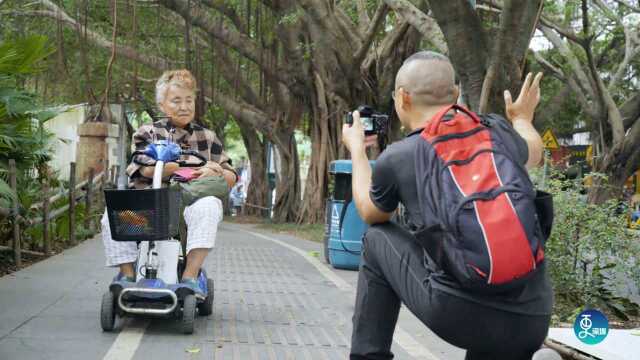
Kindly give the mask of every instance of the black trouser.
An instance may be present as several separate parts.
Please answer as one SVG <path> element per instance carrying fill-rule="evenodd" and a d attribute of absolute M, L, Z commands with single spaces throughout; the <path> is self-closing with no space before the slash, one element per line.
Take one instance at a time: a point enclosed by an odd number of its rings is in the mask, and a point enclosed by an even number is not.
<path fill-rule="evenodd" d="M 467 350 L 466 359 L 530 359 L 535 351 L 539 349 L 547 334 L 550 316 L 530 316 L 507 312 L 478 304 L 433 288 L 429 280 L 429 272 L 424 263 L 423 251 L 410 233 L 392 222 L 371 227 L 364 238 L 363 257 L 359 275 L 352 336 L 351 359 L 392 359 L 393 355 L 390 350 L 401 302 L 439 337 L 456 346 Z"/>

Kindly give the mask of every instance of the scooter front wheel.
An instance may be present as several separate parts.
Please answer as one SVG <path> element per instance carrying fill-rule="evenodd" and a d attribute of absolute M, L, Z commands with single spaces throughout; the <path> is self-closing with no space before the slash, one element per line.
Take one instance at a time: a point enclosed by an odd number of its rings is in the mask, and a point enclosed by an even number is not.
<path fill-rule="evenodd" d="M 207 281 L 207 296 L 203 302 L 198 305 L 198 314 L 201 316 L 206 316 L 211 315 L 213 311 L 214 289 L 214 283 L 213 279 L 208 278 Z"/>
<path fill-rule="evenodd" d="M 183 334 L 193 334 L 194 330 L 195 321 L 197 308 L 197 301 L 195 295 L 185 295 L 183 302 L 182 330 Z"/>
<path fill-rule="evenodd" d="M 110 291 L 108 291 L 103 294 L 101 305 L 101 313 L 100 318 L 103 331 L 108 332 L 112 331 L 114 328 L 116 316 L 115 311 L 115 303 L 114 294 Z"/>

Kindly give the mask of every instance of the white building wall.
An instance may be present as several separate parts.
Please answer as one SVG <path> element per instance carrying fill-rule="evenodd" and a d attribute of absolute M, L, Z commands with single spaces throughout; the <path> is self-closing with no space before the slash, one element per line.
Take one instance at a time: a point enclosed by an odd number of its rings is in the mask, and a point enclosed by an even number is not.
<path fill-rule="evenodd" d="M 54 134 L 53 144 L 52 142 L 53 154 L 52 159 L 49 163 L 53 170 L 58 172 L 58 178 L 62 180 L 69 180 L 69 164 L 76 161 L 76 150 L 79 139 L 77 130 L 79 125 L 84 121 L 86 111 L 86 107 L 83 103 L 78 105 L 70 106 L 67 111 L 61 113 L 44 124 L 45 129 Z"/>

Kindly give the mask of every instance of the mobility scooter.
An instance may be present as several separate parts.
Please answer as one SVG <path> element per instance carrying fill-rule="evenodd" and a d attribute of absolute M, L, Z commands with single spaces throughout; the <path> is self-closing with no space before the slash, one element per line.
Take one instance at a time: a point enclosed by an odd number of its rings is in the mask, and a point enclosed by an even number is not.
<path fill-rule="evenodd" d="M 172 317 L 181 319 L 181 331 L 186 334 L 193 333 L 196 314 L 203 316 L 210 315 L 213 309 L 213 280 L 207 277 L 204 268 L 200 270 L 197 281 L 204 294 L 200 294 L 180 281 L 187 260 L 185 248 L 186 239 L 179 241 L 181 217 L 181 195 L 177 188 L 161 186 L 164 164 L 168 162 L 176 162 L 183 166 L 199 167 L 205 165 L 206 159 L 194 150 L 182 150 L 175 142 L 165 140 L 152 143 L 144 151 L 135 151 L 131 157 L 131 161 L 143 165 L 155 165 L 152 188 L 140 190 L 105 190 L 105 199 L 108 219 L 112 237 L 116 241 L 138 241 L 138 258 L 135 264 L 136 274 L 134 283 L 120 276 L 116 276 L 103 296 L 101 307 L 101 326 L 104 331 L 113 331 L 116 317 L 134 315 Z M 199 163 L 195 164 L 179 159 L 188 155 L 198 159 Z M 142 162 L 138 160 L 138 155 L 145 155 L 150 162 Z"/>

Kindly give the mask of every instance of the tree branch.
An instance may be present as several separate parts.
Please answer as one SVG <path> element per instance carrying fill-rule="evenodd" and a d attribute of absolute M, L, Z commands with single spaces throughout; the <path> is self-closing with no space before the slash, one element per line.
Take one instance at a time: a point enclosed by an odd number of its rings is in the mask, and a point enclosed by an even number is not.
<path fill-rule="evenodd" d="M 367 29 L 368 25 L 372 22 L 368 15 L 367 8 L 367 4 L 366 0 L 357 0 L 356 3 L 358 14 L 359 24 L 359 29 L 361 33 L 365 34 Z"/>
<path fill-rule="evenodd" d="M 483 113 L 487 112 L 489 97 L 496 94 L 493 81 L 501 79 L 498 84 L 507 85 L 508 90 L 515 91 L 519 86 L 522 73 L 521 65 L 536 27 L 542 8 L 542 0 L 510 0 L 505 2 L 500 16 L 500 23 L 491 58 L 491 63 L 484 78 L 480 100 L 479 112 Z"/>
<path fill-rule="evenodd" d="M 535 117 L 535 123 L 550 122 L 559 113 L 564 109 L 564 105 L 567 101 L 572 90 L 570 86 L 567 84 L 550 99 L 546 102 L 545 106 L 540 108 Z"/>
<path fill-rule="evenodd" d="M 383 0 L 390 7 L 401 17 L 423 34 L 428 41 L 440 52 L 444 54 L 448 53 L 447 45 L 444 40 L 444 36 L 436 20 L 426 14 L 419 9 L 408 0 Z"/>
<path fill-rule="evenodd" d="M 587 0 L 582 0 L 583 31 L 585 39 L 589 39 L 582 44 L 587 56 L 588 66 L 592 76 L 596 84 L 596 90 L 607 112 L 607 119 L 612 131 L 613 141 L 612 147 L 615 147 L 624 141 L 625 133 L 621 114 L 616 104 L 597 71 L 593 55 L 591 49 L 591 40 L 593 37 L 590 33 L 589 25 L 588 7 Z"/>
<path fill-rule="evenodd" d="M 223 14 L 231 21 L 238 30 L 244 34 L 248 34 L 248 29 L 246 29 L 245 22 L 243 22 L 240 16 L 237 12 L 234 7 L 230 5 L 228 1 L 224 0 L 199 0 L 202 4 L 214 9 Z"/>
<path fill-rule="evenodd" d="M 362 34 L 355 25 L 350 18 L 341 7 L 335 7 L 334 5 L 333 12 L 337 21 L 338 26 L 347 33 L 343 35 L 354 35 L 351 37 L 351 41 L 356 41 L 363 42 Z M 298 0 L 303 1 L 305 0 Z"/>
<path fill-rule="evenodd" d="M 539 52 L 533 52 L 535 58 L 541 66 L 549 71 L 561 81 L 566 83 L 576 96 L 586 114 L 592 118 L 598 118 L 598 113 L 594 110 L 581 87 L 578 84 L 573 73 L 565 74 L 562 70 L 543 58 Z"/>
<path fill-rule="evenodd" d="M 593 99 L 597 98 L 594 88 L 577 57 L 567 45 L 552 29 L 545 26 L 539 26 L 545 36 L 554 46 L 567 62 L 568 65 L 582 91 L 586 93 Z"/>
<path fill-rule="evenodd" d="M 12 14 L 16 16 L 39 17 L 46 17 L 60 21 L 74 30 L 79 27 L 81 31 L 86 32 L 87 39 L 99 47 L 105 50 L 111 50 L 112 46 L 112 42 L 108 40 L 101 35 L 89 29 L 86 29 L 74 19 L 69 16 L 66 12 L 50 1 L 46 0 L 40 0 L 42 4 L 52 11 L 42 10 L 18 11 L 11 11 Z M 169 61 L 166 59 L 149 54 L 140 54 L 134 49 L 130 47 L 122 45 L 116 45 L 116 52 L 127 58 L 157 69 L 159 68 L 164 69 L 169 67 Z"/>
<path fill-rule="evenodd" d="M 381 3 L 375 13 L 373 20 L 370 24 L 368 29 L 365 34 L 365 38 L 362 45 L 360 47 L 356 52 L 354 56 L 354 64 L 358 67 L 360 66 L 370 48 L 375 36 L 384 22 L 386 15 L 389 11 L 389 7 L 385 3 Z"/>
<path fill-rule="evenodd" d="M 623 28 L 625 41 L 625 49 L 623 61 L 619 65 L 615 73 L 610 80 L 608 87 L 609 91 L 613 91 L 616 87 L 619 81 L 624 77 L 625 73 L 629 71 L 629 65 L 630 63 L 640 51 L 640 38 L 638 34 L 640 31 L 640 23 L 634 30 L 631 24 L 625 24 L 622 19 L 618 19 L 619 25 Z M 604 7 L 604 4 L 600 5 Z"/>
<path fill-rule="evenodd" d="M 541 13 L 538 26 L 543 25 L 549 28 L 553 29 L 558 33 L 572 41 L 579 44 L 582 40 L 577 35 L 571 28 L 566 28 L 559 25 L 549 17 Z M 487 5 L 478 6 L 478 8 L 485 10 L 490 11 L 502 12 L 503 5 L 495 0 L 486 0 Z"/>
<path fill-rule="evenodd" d="M 635 173 L 640 166 L 640 121 L 635 121 L 635 122 L 628 131 L 621 145 L 620 150 L 621 155 L 623 158 L 621 162 L 625 168 L 627 177 Z"/>
<path fill-rule="evenodd" d="M 343 13 L 341 8 L 337 7 L 331 8 L 325 0 L 298 0 L 298 3 L 302 8 L 306 14 L 307 23 L 310 33 L 319 34 L 323 36 L 313 36 L 313 41 L 318 46 L 328 47 L 325 52 L 333 52 L 333 57 L 335 57 L 341 65 L 348 64 L 351 59 L 347 54 L 353 48 L 362 44 L 362 39 L 357 29 L 348 17 Z M 351 48 L 337 47 L 342 44 L 350 44 Z M 311 30 L 312 26 L 317 26 L 316 30 Z"/>
<path fill-rule="evenodd" d="M 230 28 L 224 21 L 212 18 L 208 12 L 196 7 L 189 7 L 187 0 L 158 0 L 160 4 L 186 18 L 190 19 L 191 24 L 200 28 L 217 39 L 223 44 L 235 50 L 259 66 L 266 73 L 273 78 L 276 79 L 292 89 L 296 88 L 296 83 L 289 70 L 281 69 L 275 69 L 262 63 L 260 55 L 261 51 L 268 57 L 275 58 L 275 55 L 266 49 L 262 49 L 251 39 L 246 35 Z"/>
<path fill-rule="evenodd" d="M 230 65 L 233 63 L 226 51 L 226 49 L 222 49 L 216 53 L 215 65 L 220 69 L 219 71 L 225 79 L 228 84 L 232 84 L 237 81 L 240 90 L 240 94 L 243 99 L 250 104 L 254 104 L 257 109 L 264 110 L 264 105 L 255 92 L 242 76 L 235 76 L 235 72 Z"/>
<path fill-rule="evenodd" d="M 552 64 L 548 61 L 537 51 L 533 52 L 534 57 L 539 64 L 548 71 L 550 72 L 557 78 L 561 81 L 566 81 L 565 75 L 564 74 L 561 69 L 560 69 Z"/>
<path fill-rule="evenodd" d="M 475 10 L 467 0 L 449 0 L 445 1 L 429 0 L 429 6 L 449 46 L 449 56 L 462 84 L 463 89 L 468 98 L 468 102 L 472 110 L 478 110 L 482 87 L 490 59 L 489 43 L 486 32 Z M 388 4 L 391 0 L 385 0 Z"/>
<path fill-rule="evenodd" d="M 638 92 L 624 103 L 620 108 L 620 112 L 622 116 L 625 131 L 631 127 L 634 123 L 640 121 L 640 92 Z"/>
<path fill-rule="evenodd" d="M 622 24 L 622 20 L 620 17 L 616 16 L 614 12 L 604 3 L 600 0 L 590 0 L 597 6 L 594 6 L 598 9 L 600 9 L 604 16 L 613 21 L 619 24 Z"/>
<path fill-rule="evenodd" d="M 621 0 L 615 0 L 617 3 L 621 5 L 626 7 L 635 12 L 640 13 L 640 7 L 634 6 L 630 4 L 625 1 Z"/>
<path fill-rule="evenodd" d="M 273 126 L 271 126 L 270 117 L 264 112 L 252 105 L 243 101 L 234 99 L 225 93 L 216 92 L 216 100 L 225 110 L 231 114 L 239 121 L 243 121 L 259 130 L 270 139 L 275 138 Z M 119 45 L 117 47 L 118 53 L 125 58 L 132 60 L 156 70 L 163 71 L 169 68 L 170 61 L 160 57 L 145 53 L 144 55 L 139 53 L 135 49 Z M 54 11 L 38 10 L 28 11 L 15 11 L 11 13 L 20 16 L 43 17 L 48 17 L 54 19 L 59 19 L 68 26 L 73 27 L 78 26 L 76 20 L 72 18 L 61 9 L 54 4 L 47 0 L 40 0 L 45 6 L 52 9 L 57 9 Z M 104 50 L 111 50 L 112 42 L 106 39 L 102 35 L 87 29 L 87 39 Z M 202 82 L 201 87 L 210 100 L 213 90 L 210 85 Z"/>
<path fill-rule="evenodd" d="M 387 58 L 397 46 L 404 38 L 410 26 L 409 22 L 403 19 L 402 21 L 395 25 L 393 29 L 385 36 L 378 47 L 372 52 L 371 51 L 361 65 L 361 73 L 368 73 L 370 68 L 376 63 L 376 60 L 383 58 Z"/>

